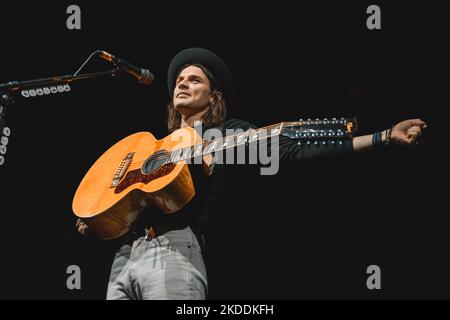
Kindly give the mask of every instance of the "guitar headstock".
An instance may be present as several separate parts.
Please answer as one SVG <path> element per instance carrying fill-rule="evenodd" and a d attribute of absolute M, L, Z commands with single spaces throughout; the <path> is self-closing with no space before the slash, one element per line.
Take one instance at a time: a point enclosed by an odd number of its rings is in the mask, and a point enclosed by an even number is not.
<path fill-rule="evenodd" d="M 316 144 L 320 143 L 324 144 L 331 143 L 331 144 L 338 143 L 342 143 L 343 139 L 351 138 L 357 130 L 357 123 L 356 118 L 331 118 L 333 119 L 324 118 L 322 119 L 317 119 L 313 120 L 309 119 L 305 120 L 301 119 L 296 122 L 285 122 L 281 134 L 290 138 L 298 140 L 300 145 L 303 141 L 307 144 Z"/>

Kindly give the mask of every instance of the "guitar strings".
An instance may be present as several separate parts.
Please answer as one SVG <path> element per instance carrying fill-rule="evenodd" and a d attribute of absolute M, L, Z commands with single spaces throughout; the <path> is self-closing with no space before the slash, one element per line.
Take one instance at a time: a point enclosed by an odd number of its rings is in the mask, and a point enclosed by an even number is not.
<path fill-rule="evenodd" d="M 168 157 L 164 155 L 158 155 L 158 157 L 156 157 L 151 161 L 156 161 L 161 160 L 165 158 L 170 159 L 172 155 L 176 152 L 180 152 L 182 150 L 189 148 L 191 149 L 191 153 L 190 156 L 182 160 L 172 161 L 166 163 L 170 163 L 182 161 L 199 156 L 201 154 L 197 155 L 192 155 L 193 151 L 200 145 L 202 145 L 202 153 L 201 155 L 208 155 L 215 152 L 216 151 L 212 151 L 205 154 L 203 154 L 204 149 L 204 145 L 205 146 L 216 141 L 220 141 L 224 142 L 232 137 L 237 137 L 241 134 L 236 134 L 234 135 L 227 136 L 225 137 L 220 139 L 214 140 L 210 140 L 204 141 L 201 143 L 174 150 L 175 151 L 168 152 L 169 156 L 170 157 Z M 281 124 L 275 124 L 277 125 L 266 126 L 268 127 L 264 127 L 257 129 L 253 130 L 258 131 L 264 129 L 269 129 L 276 128 Z M 258 142 L 260 140 L 266 139 L 273 136 L 263 136 L 262 138 L 258 138 Z M 247 130 L 248 132 L 249 133 L 245 134 L 245 138 L 249 138 L 247 137 L 250 136 L 251 131 Z M 238 145 L 234 145 L 232 146 L 228 148 L 235 148 L 234 147 L 240 146 Z M 229 149 L 227 148 L 222 148 L 219 150 L 227 149 Z M 279 135 L 280 133 L 276 134 Z M 234 138 L 233 141 L 235 140 Z"/>
<path fill-rule="evenodd" d="M 231 137 L 236 137 L 240 135 L 238 134 L 234 135 L 230 135 L 220 139 L 214 140 L 209 140 L 189 146 L 171 151 L 164 155 L 159 155 L 150 161 L 159 161 L 165 159 L 170 160 L 175 152 L 181 152 L 182 156 L 184 150 L 189 148 L 191 151 L 189 156 L 181 160 L 173 161 L 166 162 L 165 164 L 173 163 L 182 161 L 199 156 L 207 155 L 214 153 L 214 151 L 203 154 L 204 148 L 207 145 L 216 141 L 222 140 L 224 142 Z M 285 125 L 287 127 L 292 126 L 306 125 L 305 122 L 289 122 L 285 123 L 281 123 L 281 124 L 280 133 Z M 277 128 L 280 124 L 276 124 L 256 129 L 251 129 L 247 130 L 249 134 L 246 134 L 246 139 L 250 134 L 251 130 L 258 131 L 264 129 L 269 130 L 275 128 Z M 193 154 L 195 150 L 200 144 L 202 147 L 202 154 L 194 155 Z M 266 136 L 264 137 L 257 141 L 265 139 L 272 136 Z M 237 144 L 229 148 L 233 148 L 238 146 Z M 314 124 L 323 124 L 322 122 L 318 122 Z M 334 140 L 340 137 L 332 137 Z M 222 148 L 219 150 L 228 149 L 228 148 Z M 347 122 L 342 125 L 346 126 Z M 331 139 L 330 137 L 326 139 Z M 276 134 L 278 135 L 281 133 Z"/>
<path fill-rule="evenodd" d="M 171 151 L 167 151 L 166 155 L 159 155 L 150 161 L 159 161 L 165 159 L 170 160 L 172 156 L 176 152 L 181 152 L 180 155 L 182 159 L 179 160 L 166 162 L 165 164 L 173 163 L 182 161 L 199 156 L 208 155 L 213 153 L 217 151 L 238 147 L 244 144 L 236 144 L 232 146 L 223 148 L 222 147 L 218 150 L 210 151 L 207 153 L 203 153 L 205 149 L 204 147 L 217 140 L 208 140 L 200 143 Z M 186 149 L 190 149 L 191 151 L 188 157 L 184 158 L 182 150 Z M 202 150 L 201 154 L 193 155 L 193 154 L 200 144 L 202 146 Z M 344 139 L 341 137 L 327 137 L 322 140 L 339 139 Z M 260 141 L 271 137 L 273 136 L 266 136 L 254 141 Z"/>
<path fill-rule="evenodd" d="M 170 154 L 170 155 L 168 159 L 170 159 L 171 155 L 175 153 L 175 152 L 179 152 L 182 150 L 189 148 L 191 149 L 191 156 L 186 158 L 186 159 L 196 157 L 195 155 L 192 155 L 193 151 L 200 145 L 202 146 L 202 155 L 204 155 L 203 152 L 205 146 L 209 144 L 214 142 L 219 141 L 225 142 L 228 139 L 239 136 L 239 134 L 235 134 L 235 135 L 226 136 L 226 137 L 220 139 L 203 141 L 202 143 L 198 143 L 193 145 L 178 149 L 177 149 L 167 153 Z M 167 156 L 163 155 L 157 155 L 159 156 L 151 160 L 155 160 L 155 161 L 164 159 Z M 274 128 L 279 126 L 278 124 L 261 128 L 257 129 L 258 130 L 269 128 Z M 250 130 L 246 135 L 246 139 L 250 134 Z M 263 137 L 262 139 L 266 138 L 267 137 Z M 233 141 L 235 140 L 234 138 Z M 196 155 L 199 156 L 201 155 Z"/>

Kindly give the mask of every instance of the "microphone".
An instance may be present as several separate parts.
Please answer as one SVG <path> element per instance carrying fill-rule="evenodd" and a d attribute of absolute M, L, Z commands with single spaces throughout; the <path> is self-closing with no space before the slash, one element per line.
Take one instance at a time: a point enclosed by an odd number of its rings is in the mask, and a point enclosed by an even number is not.
<path fill-rule="evenodd" d="M 113 63 L 113 64 L 123 68 L 124 70 L 135 78 L 144 85 L 150 85 L 154 82 L 154 77 L 152 73 L 147 69 L 137 67 L 133 65 L 128 62 L 118 58 L 104 51 L 99 50 L 99 53 L 101 58 L 105 60 Z"/>

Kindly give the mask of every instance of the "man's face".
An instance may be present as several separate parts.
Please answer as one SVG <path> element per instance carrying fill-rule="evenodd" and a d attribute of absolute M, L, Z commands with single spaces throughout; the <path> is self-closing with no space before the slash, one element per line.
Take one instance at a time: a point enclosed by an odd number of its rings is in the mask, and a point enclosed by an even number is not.
<path fill-rule="evenodd" d="M 182 70 L 176 81 L 173 97 L 173 104 L 175 109 L 182 114 L 189 116 L 202 111 L 207 107 L 211 99 L 210 84 L 209 80 L 200 68 L 193 66 L 189 66 Z"/>

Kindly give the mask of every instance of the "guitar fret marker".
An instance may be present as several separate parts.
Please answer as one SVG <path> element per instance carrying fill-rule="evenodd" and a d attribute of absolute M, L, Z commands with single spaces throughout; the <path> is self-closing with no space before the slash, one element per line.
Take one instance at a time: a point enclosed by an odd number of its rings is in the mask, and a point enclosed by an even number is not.
<path fill-rule="evenodd" d="M 217 144 L 217 141 L 212 142 L 208 143 L 206 147 L 205 146 L 204 154 L 207 154 L 213 152 Z"/>
<path fill-rule="evenodd" d="M 194 156 L 200 156 L 202 153 L 202 145 L 200 145 L 202 144 L 198 145 L 195 147 Z"/>
<path fill-rule="evenodd" d="M 182 150 L 184 150 L 183 152 L 183 156 L 184 160 L 191 157 L 192 153 L 192 149 L 191 147 L 187 147 Z"/>
<path fill-rule="evenodd" d="M 253 134 L 249 140 L 250 140 L 250 142 L 256 141 L 259 135 L 259 132 L 257 132 Z"/>
<path fill-rule="evenodd" d="M 171 154 L 170 158 L 170 162 L 177 162 L 181 160 L 181 157 L 182 149 L 178 149 L 180 150 L 174 150 Z"/>
<path fill-rule="evenodd" d="M 247 140 L 249 132 L 244 132 L 246 133 L 242 133 L 237 136 L 237 144 L 245 143 Z"/>

